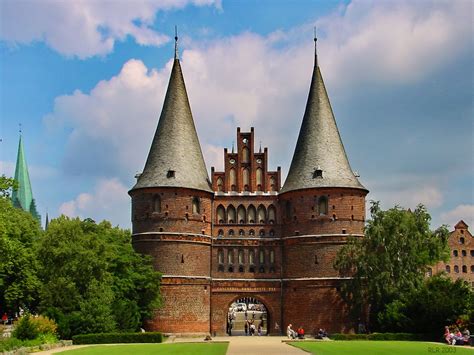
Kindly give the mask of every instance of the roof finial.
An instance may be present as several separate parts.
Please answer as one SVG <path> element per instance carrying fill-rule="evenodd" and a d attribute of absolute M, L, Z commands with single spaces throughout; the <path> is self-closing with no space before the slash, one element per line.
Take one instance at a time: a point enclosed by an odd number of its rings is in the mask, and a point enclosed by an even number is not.
<path fill-rule="evenodd" d="M 260 141 L 259 153 L 262 153 L 262 141 Z"/>
<path fill-rule="evenodd" d="M 178 46 L 178 38 L 177 27 L 175 24 L 175 54 L 174 58 L 177 59 L 179 59 Z"/>
<path fill-rule="evenodd" d="M 234 141 L 232 141 L 232 153 L 234 153 Z"/>
<path fill-rule="evenodd" d="M 315 67 L 319 66 L 318 65 L 317 56 L 317 36 L 316 25 L 314 28 L 314 35 L 315 51 Z"/>
<path fill-rule="evenodd" d="M 19 133 L 21 136 L 22 132 L 22 123 L 19 123 Z"/>

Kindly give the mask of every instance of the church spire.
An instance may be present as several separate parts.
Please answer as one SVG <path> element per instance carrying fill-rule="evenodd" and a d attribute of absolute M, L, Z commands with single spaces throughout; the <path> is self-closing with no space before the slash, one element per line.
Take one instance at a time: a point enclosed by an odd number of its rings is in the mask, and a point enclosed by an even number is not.
<path fill-rule="evenodd" d="M 325 187 L 344 187 L 365 189 L 360 183 L 351 168 L 342 142 L 317 60 L 316 44 L 317 40 L 315 35 L 315 62 L 309 94 L 303 119 L 296 146 L 288 175 L 280 193 L 301 189 Z"/>
<path fill-rule="evenodd" d="M 175 42 L 175 46 L 174 59 L 177 60 L 177 59 L 179 60 L 178 43 L 178 39 L 177 26 L 175 26 L 175 38 L 174 36 Z"/>
<path fill-rule="evenodd" d="M 142 174 L 137 175 L 138 179 L 132 190 L 151 187 L 182 187 L 212 192 L 209 181 L 208 175 L 194 123 L 177 50 L 177 33 L 175 39 L 175 57 L 165 98 L 160 118 L 144 169 Z"/>
<path fill-rule="evenodd" d="M 15 179 L 19 185 L 17 190 L 12 191 L 12 202 L 15 207 L 23 209 L 23 210 L 31 213 L 36 219 L 40 220 L 40 216 L 37 211 L 36 206 L 35 199 L 34 201 L 29 175 L 28 168 L 24 151 L 22 136 L 21 131 L 21 124 L 20 127 L 20 133 L 16 165 L 15 172 Z"/>
<path fill-rule="evenodd" d="M 314 27 L 314 37 L 315 53 L 315 57 L 314 66 L 317 67 L 318 67 L 318 63 L 317 50 L 317 38 L 316 27 Z"/>

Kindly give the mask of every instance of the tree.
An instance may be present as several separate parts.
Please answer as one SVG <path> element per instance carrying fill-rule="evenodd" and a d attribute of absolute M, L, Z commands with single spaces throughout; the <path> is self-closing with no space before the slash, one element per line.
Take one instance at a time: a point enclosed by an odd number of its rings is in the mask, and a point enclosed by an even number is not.
<path fill-rule="evenodd" d="M 39 238 L 42 232 L 38 221 L 26 212 L 13 206 L 9 198 L 11 189 L 16 188 L 15 180 L 0 176 L 0 183 L 0 301 L 0 311 L 12 314 L 18 312 L 20 307 L 29 310 L 34 310 L 36 307 L 38 291 L 40 284 L 37 274 L 37 265 L 34 250 L 34 244 Z"/>
<path fill-rule="evenodd" d="M 453 281 L 444 274 L 440 274 L 425 279 L 421 287 L 407 294 L 401 299 L 396 300 L 386 306 L 385 310 L 378 315 L 382 330 L 393 331 L 403 331 L 407 329 L 417 329 L 422 330 L 427 333 L 438 334 L 442 333 L 444 326 L 456 324 L 459 319 L 466 319 L 468 324 L 472 323 L 474 314 L 474 293 L 468 283 L 460 279 Z"/>
<path fill-rule="evenodd" d="M 423 205 L 419 205 L 414 211 L 405 210 L 397 206 L 386 211 L 381 210 L 378 202 L 372 202 L 370 210 L 371 216 L 365 229 L 365 238 L 350 238 L 345 246 L 339 252 L 333 266 L 340 272 L 341 276 L 352 277 L 340 287 L 341 296 L 349 305 L 354 316 L 360 318 L 368 312 L 367 318 L 371 327 L 375 329 L 380 328 L 377 315 L 385 310 L 386 306 L 412 292 L 422 285 L 428 266 L 447 259 L 449 254 L 447 243 L 449 233 L 445 225 L 432 232 L 429 227 L 430 217 Z"/>
<path fill-rule="evenodd" d="M 134 251 L 131 244 L 130 232 L 117 227 L 113 228 L 108 221 L 97 224 L 91 219 L 80 220 L 62 216 L 50 222 L 48 229 L 39 244 L 37 253 L 40 266 L 40 276 L 42 281 L 40 309 L 58 322 L 58 330 L 64 338 L 78 333 L 103 332 L 117 330 L 136 331 L 145 318 L 151 314 L 151 310 L 159 305 L 159 288 L 160 274 L 154 271 L 150 258 L 144 257 Z"/>
<path fill-rule="evenodd" d="M 8 178 L 4 175 L 3 175 L 1 176 L 0 177 L 0 198 L 9 198 L 11 195 L 12 190 L 16 190 L 18 188 L 18 184 L 17 181 L 12 178 Z"/>

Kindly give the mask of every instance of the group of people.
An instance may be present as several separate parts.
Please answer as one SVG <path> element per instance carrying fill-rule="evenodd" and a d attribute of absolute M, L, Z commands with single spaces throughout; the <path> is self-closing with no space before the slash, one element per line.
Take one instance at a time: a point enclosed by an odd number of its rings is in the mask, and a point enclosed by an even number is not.
<path fill-rule="evenodd" d="M 298 338 L 299 339 L 304 339 L 305 335 L 305 332 L 303 327 L 301 325 L 296 331 L 292 329 L 292 324 L 290 323 L 287 328 L 287 335 L 289 339 L 294 339 Z"/>
<path fill-rule="evenodd" d="M 262 336 L 263 334 L 263 320 L 260 321 L 258 325 L 259 326 L 255 326 L 255 321 L 253 320 L 246 320 L 244 326 L 245 335 L 253 336 L 255 335 Z"/>
<path fill-rule="evenodd" d="M 445 329 L 444 337 L 448 344 L 453 345 L 460 345 L 469 344 L 470 340 L 470 333 L 468 329 L 466 328 L 461 334 L 461 332 L 457 327 L 452 333 L 450 330 L 448 326 L 446 326 Z"/>

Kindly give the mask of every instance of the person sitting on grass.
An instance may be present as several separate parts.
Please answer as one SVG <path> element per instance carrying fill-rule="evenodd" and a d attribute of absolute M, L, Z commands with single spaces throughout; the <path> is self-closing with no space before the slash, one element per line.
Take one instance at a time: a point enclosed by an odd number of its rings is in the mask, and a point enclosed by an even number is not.
<path fill-rule="evenodd" d="M 300 324 L 300 326 L 297 330 L 298 338 L 300 339 L 304 339 L 305 332 L 302 326 Z"/>

